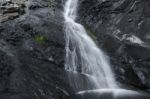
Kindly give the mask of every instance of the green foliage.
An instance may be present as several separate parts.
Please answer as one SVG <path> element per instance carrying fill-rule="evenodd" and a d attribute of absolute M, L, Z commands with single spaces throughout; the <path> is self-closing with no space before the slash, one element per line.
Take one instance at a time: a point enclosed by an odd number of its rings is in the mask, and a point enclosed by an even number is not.
<path fill-rule="evenodd" d="M 46 43 L 47 38 L 45 36 L 41 35 L 35 35 L 34 38 L 39 44 L 43 44 Z"/>

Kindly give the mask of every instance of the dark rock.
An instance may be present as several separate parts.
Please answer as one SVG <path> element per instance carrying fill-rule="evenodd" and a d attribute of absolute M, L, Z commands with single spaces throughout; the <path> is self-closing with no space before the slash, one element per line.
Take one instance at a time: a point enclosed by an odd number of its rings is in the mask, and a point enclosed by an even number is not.
<path fill-rule="evenodd" d="M 3 49 L 1 53 L 1 47 L 0 50 L 0 58 L 3 58 L 1 54 L 3 52 L 5 58 L 0 60 L 0 67 L 4 67 L 1 63 L 10 68 L 4 68 L 6 73 L 7 74 L 3 74 L 0 70 L 0 75 L 5 79 L 0 81 L 3 85 L 0 92 L 0 99 L 8 99 L 12 98 L 17 99 L 35 99 L 39 98 L 44 99 L 61 99 L 66 97 L 74 92 L 72 88 L 69 83 L 66 72 L 64 69 L 65 39 L 64 40 L 63 27 L 63 18 L 61 13 L 62 9 L 56 7 L 62 4 L 55 6 L 55 11 L 51 8 L 45 5 L 48 2 L 45 0 L 32 0 L 31 5 L 35 4 L 36 6 L 45 4 L 41 8 L 37 8 L 33 10 L 28 10 L 28 14 L 25 14 L 16 18 L 12 20 L 8 20 L 0 24 L 0 39 L 5 43 L 1 45 Z"/>
<path fill-rule="evenodd" d="M 8 92 L 10 85 L 10 80 L 9 82 L 10 78 L 10 77 L 12 73 L 14 70 L 13 62 L 11 58 L 10 60 L 10 56 L 9 56 L 4 52 L 0 51 L 0 91 L 3 92 L 1 91 L 6 91 L 7 90 Z"/>
<path fill-rule="evenodd" d="M 43 8 L 48 6 L 49 5 L 44 5 L 37 3 L 38 4 L 34 3 L 31 5 L 30 5 L 29 9 L 31 10 L 35 10 L 39 8 Z"/>
<path fill-rule="evenodd" d="M 150 48 L 149 50 L 150 42 L 149 37 L 150 27 L 149 29 L 150 19 L 149 14 L 150 6 L 148 6 L 150 3 L 148 0 L 107 0 L 103 2 L 102 0 L 97 1 L 95 0 L 82 0 L 80 1 L 79 12 L 79 16 L 78 21 L 83 24 L 86 28 L 86 29 L 91 31 L 95 36 L 99 46 L 108 53 L 113 64 L 113 67 L 116 73 L 116 77 L 117 77 L 125 83 L 129 85 L 135 86 L 137 87 L 150 89 L 150 86 L 148 82 L 150 82 L 149 77 L 150 71 L 149 64 L 149 56 Z"/>

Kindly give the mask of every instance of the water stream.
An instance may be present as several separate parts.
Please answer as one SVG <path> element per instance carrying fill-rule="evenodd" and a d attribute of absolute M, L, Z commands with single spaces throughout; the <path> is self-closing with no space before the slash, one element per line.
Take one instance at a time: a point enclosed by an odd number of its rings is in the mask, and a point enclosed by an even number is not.
<path fill-rule="evenodd" d="M 65 22 L 65 27 L 66 45 L 66 52 L 65 65 L 65 69 L 72 72 L 77 72 L 87 76 L 92 84 L 93 88 L 99 89 L 100 88 L 118 88 L 118 87 L 115 80 L 114 75 L 111 69 L 111 67 L 109 63 L 109 59 L 108 58 L 100 48 L 96 45 L 92 39 L 87 33 L 84 27 L 80 24 L 76 22 L 78 4 L 78 0 L 67 0 L 65 6 L 64 14 Z M 73 80 L 71 82 L 76 88 L 80 89 L 80 80 L 77 75 L 75 77 L 71 77 L 69 78 Z"/>
<path fill-rule="evenodd" d="M 70 81 L 70 85 L 73 87 L 76 92 L 75 94 L 67 98 L 70 99 L 150 99 L 149 95 L 142 92 L 140 92 L 129 90 L 119 88 L 115 80 L 113 72 L 112 72 L 110 63 L 108 58 L 100 48 L 98 47 L 87 33 L 84 27 L 80 24 L 76 22 L 78 6 L 78 0 L 67 0 L 65 5 L 64 16 L 65 22 L 64 26 L 65 26 L 66 47 L 65 68 L 68 72 L 68 76 Z"/>

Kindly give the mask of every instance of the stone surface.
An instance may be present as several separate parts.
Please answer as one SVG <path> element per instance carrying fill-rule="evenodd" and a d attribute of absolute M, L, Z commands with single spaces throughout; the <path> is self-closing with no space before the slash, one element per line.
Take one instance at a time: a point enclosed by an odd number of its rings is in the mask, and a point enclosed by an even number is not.
<path fill-rule="evenodd" d="M 55 1 L 55 6 L 51 7 L 52 6 L 47 6 L 48 1 L 44 0 L 31 0 L 25 5 L 27 10 L 25 14 L 21 15 L 19 13 L 16 9 L 11 10 L 13 12 L 8 12 L 2 15 L 0 18 L 6 20 L 0 23 L 0 99 L 62 99 L 72 93 L 73 93 L 73 89 L 69 86 L 69 82 L 68 80 L 66 71 L 64 69 L 64 58 L 65 50 L 64 52 L 65 41 L 63 31 L 63 18 L 61 13 L 62 9 L 60 9 L 62 3 L 58 0 L 59 4 Z M 17 18 L 12 18 L 14 19 L 9 20 L 5 17 L 16 16 L 17 14 Z M 36 7 L 32 9 L 33 4 Z M 41 7 L 38 5 L 45 5 Z M 18 7 L 17 10 L 21 10 Z M 4 9 L 2 12 L 7 10 Z M 20 1 L 16 1 L 17 3 Z"/>
<path fill-rule="evenodd" d="M 150 63 L 149 58 L 150 60 L 150 39 L 149 41 L 150 30 L 149 26 L 150 22 L 150 5 L 149 7 L 150 1 L 148 0 L 104 0 L 106 1 L 100 0 L 81 0 L 80 3 L 79 12 L 79 16 L 78 21 L 82 23 L 86 28 L 90 35 L 96 40 L 98 45 L 110 56 L 111 62 L 116 73 L 117 79 L 129 85 L 135 86 L 144 89 L 149 89 L 150 87 L 150 74 L 150 69 L 149 67 Z"/>
<path fill-rule="evenodd" d="M 1 1 L 0 2 L 0 22 L 5 22 L 5 21 L 14 19 L 25 13 L 25 4 L 26 0 L 3 0 Z"/>

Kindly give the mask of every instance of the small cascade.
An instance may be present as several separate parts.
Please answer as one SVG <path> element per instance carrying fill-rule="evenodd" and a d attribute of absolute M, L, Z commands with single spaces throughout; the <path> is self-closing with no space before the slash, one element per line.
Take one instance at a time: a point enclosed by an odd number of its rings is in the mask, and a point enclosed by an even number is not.
<path fill-rule="evenodd" d="M 87 33 L 84 27 L 80 24 L 76 22 L 77 12 L 78 4 L 78 0 L 67 0 L 65 6 L 64 11 L 65 25 L 65 29 L 66 47 L 65 68 L 67 71 L 74 72 L 74 76 L 71 76 L 70 78 L 72 86 L 73 85 L 79 90 L 83 90 L 80 86 L 84 85 L 84 80 L 83 82 L 79 75 L 75 74 L 78 73 L 87 77 L 86 82 L 91 82 L 91 84 L 89 84 L 85 87 L 89 87 L 90 90 L 92 85 L 93 89 L 110 88 L 118 88 L 117 84 L 116 84 L 113 72 L 112 72 L 108 57 L 105 55 L 103 51 L 99 48 L 98 47 Z M 83 83 L 82 84 L 82 85 L 79 84 Z"/>

